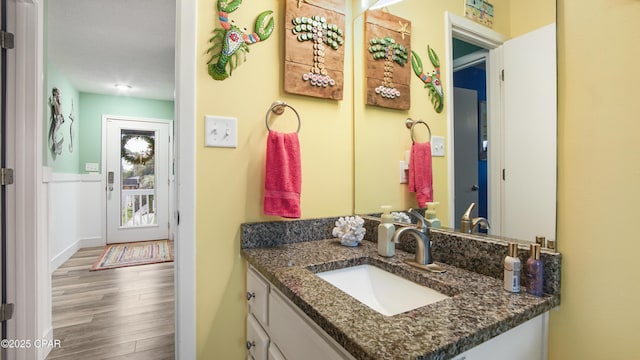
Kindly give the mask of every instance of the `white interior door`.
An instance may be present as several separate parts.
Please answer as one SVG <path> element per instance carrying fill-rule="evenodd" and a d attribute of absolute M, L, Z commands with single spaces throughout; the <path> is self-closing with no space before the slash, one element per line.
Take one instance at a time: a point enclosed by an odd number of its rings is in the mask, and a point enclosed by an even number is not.
<path fill-rule="evenodd" d="M 140 121 L 106 117 L 106 164 L 104 168 L 107 176 L 106 196 L 107 210 L 107 243 L 116 243 L 164 239 L 169 239 L 169 169 L 171 142 L 170 121 Z"/>
<path fill-rule="evenodd" d="M 454 88 L 454 154 L 455 158 L 454 162 L 455 166 L 454 182 L 455 216 L 455 228 L 459 230 L 461 216 L 471 203 L 476 203 L 475 213 L 477 213 L 477 208 L 479 196 L 478 175 L 478 112 L 477 91 L 463 88 Z"/>
<path fill-rule="evenodd" d="M 556 208 L 556 116 L 557 112 L 556 97 L 556 27 L 555 23 L 508 41 L 504 45 L 504 139 L 505 179 L 503 184 L 502 229 L 501 235 L 531 241 L 538 235 L 555 238 Z"/>

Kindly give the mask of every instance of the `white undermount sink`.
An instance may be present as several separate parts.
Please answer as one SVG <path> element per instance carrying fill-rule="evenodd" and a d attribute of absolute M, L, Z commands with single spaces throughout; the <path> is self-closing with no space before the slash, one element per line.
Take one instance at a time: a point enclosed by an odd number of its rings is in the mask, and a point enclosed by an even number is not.
<path fill-rule="evenodd" d="M 391 316 L 411 310 L 448 298 L 448 296 L 429 288 L 415 283 L 371 265 L 366 264 L 318 273 L 316 275 L 353 297 L 374 310 L 386 316 Z"/>

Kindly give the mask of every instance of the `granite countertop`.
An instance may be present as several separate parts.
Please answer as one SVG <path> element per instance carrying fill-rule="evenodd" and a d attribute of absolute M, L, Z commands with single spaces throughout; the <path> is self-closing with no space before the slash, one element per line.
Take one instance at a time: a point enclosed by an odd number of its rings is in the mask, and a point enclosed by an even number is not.
<path fill-rule="evenodd" d="M 404 263 L 403 259 L 413 259 L 415 255 L 397 249 L 395 257 L 387 258 L 378 256 L 376 242 L 364 241 L 357 247 L 344 247 L 335 239 L 282 244 L 263 248 L 242 248 L 242 255 L 246 260 L 335 340 L 357 359 L 449 359 L 557 306 L 561 302 L 558 293 L 537 297 L 525 293 L 513 294 L 503 290 L 502 280 L 438 262 L 447 272 L 438 274 L 416 269 Z M 448 299 L 394 316 L 385 316 L 375 311 L 318 277 L 314 273 L 362 264 L 371 264 L 449 295 Z"/>

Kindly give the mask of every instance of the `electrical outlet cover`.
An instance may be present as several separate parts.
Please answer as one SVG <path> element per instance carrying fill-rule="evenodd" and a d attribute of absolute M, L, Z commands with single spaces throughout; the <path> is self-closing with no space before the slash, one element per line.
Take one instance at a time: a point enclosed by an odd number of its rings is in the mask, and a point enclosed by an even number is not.
<path fill-rule="evenodd" d="M 229 117 L 207 115 L 205 118 L 205 145 L 208 147 L 220 147 L 237 148 L 237 118 Z"/>

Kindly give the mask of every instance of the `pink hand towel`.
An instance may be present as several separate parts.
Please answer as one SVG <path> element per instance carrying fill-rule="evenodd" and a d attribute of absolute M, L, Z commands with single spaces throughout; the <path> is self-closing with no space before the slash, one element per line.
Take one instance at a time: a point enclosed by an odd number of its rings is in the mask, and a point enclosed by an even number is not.
<path fill-rule="evenodd" d="M 272 130 L 268 133 L 266 152 L 266 165 L 264 199 L 264 214 L 280 216 L 288 218 L 301 218 L 300 200 L 301 188 L 301 166 L 300 147 L 297 133 L 280 133 Z"/>
<path fill-rule="evenodd" d="M 419 207 L 424 208 L 427 202 L 433 202 L 433 185 L 432 166 L 431 145 L 429 141 L 425 143 L 413 143 L 411 150 L 409 169 L 409 192 L 416 192 L 416 196 Z"/>

